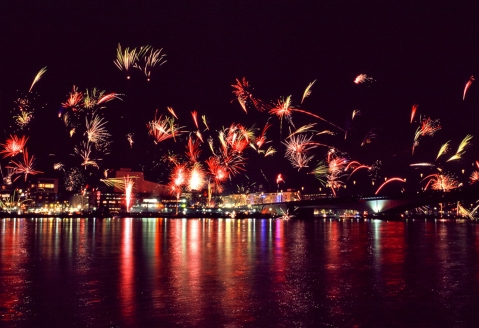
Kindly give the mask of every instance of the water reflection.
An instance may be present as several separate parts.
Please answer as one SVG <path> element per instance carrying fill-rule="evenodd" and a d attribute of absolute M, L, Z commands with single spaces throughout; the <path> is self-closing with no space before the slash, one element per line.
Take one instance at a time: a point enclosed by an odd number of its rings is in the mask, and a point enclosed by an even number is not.
<path fill-rule="evenodd" d="M 274 326 L 312 325 L 355 326 L 466 326 L 477 321 L 479 316 L 475 310 L 479 293 L 479 227 L 472 223 L 411 220 L 400 222 L 350 220 L 340 221 L 324 219 L 287 221 L 268 219 L 98 219 L 53 218 L 49 219 L 17 219 L 0 220 L 0 322 L 21 326 L 91 325 L 96 326 L 199 326 L 203 325 Z"/>

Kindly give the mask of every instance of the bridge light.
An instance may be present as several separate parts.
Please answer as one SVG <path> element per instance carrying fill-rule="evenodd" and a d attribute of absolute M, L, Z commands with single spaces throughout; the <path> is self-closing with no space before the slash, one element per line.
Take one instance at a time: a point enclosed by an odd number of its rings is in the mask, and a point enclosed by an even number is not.
<path fill-rule="evenodd" d="M 356 181 L 353 181 L 354 186 L 356 183 Z"/>
<path fill-rule="evenodd" d="M 421 179 L 423 177 L 423 173 L 421 173 L 420 175 Z"/>
<path fill-rule="evenodd" d="M 372 181 L 372 185 L 374 186 L 374 181 Z"/>
<path fill-rule="evenodd" d="M 385 177 L 384 180 L 387 181 L 387 177 Z"/>
<path fill-rule="evenodd" d="M 462 170 L 462 174 L 464 174 L 465 170 L 463 168 Z"/>

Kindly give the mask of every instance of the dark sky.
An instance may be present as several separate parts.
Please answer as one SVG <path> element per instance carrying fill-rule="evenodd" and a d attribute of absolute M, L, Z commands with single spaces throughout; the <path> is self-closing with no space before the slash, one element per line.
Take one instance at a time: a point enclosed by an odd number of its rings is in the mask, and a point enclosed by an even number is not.
<path fill-rule="evenodd" d="M 94 87 L 123 94 L 123 101 L 109 102 L 104 112 L 114 141 L 111 154 L 104 159 L 102 168 L 132 167 L 143 168 L 150 179 L 167 182 L 167 173 L 152 163 L 169 149 L 183 153 L 185 143 L 169 142 L 156 147 L 147 136 L 146 123 L 154 117 L 155 109 L 167 115 L 166 106 L 172 106 L 180 117 L 180 124 L 193 129 L 190 112 L 195 110 L 209 118 L 211 128 L 218 130 L 235 122 L 262 127 L 269 115 L 252 110 L 246 115 L 234 99 L 231 86 L 237 78 L 246 77 L 254 88 L 255 96 L 269 102 L 292 94 L 294 104 L 298 105 L 305 87 L 313 80 L 317 80 L 302 108 L 324 117 L 342 127 L 351 126 L 351 133 L 345 142 L 342 135 L 316 140 L 332 144 L 348 153 L 350 157 L 369 164 L 378 158 L 384 161 L 384 175 L 403 174 L 407 163 L 431 160 L 441 144 L 450 139 L 455 146 L 468 133 L 476 135 L 479 104 L 479 86 L 473 83 L 464 102 L 462 98 L 463 87 L 471 75 L 479 75 L 479 36 L 477 7 L 453 2 L 446 4 L 401 1 L 394 5 L 334 3 L 319 1 L 268 1 L 168 2 L 104 1 L 48 2 L 16 1 L 1 7 L 1 34 L 2 56 L 0 95 L 2 143 L 11 132 L 13 102 L 19 92 L 26 92 L 39 69 L 47 65 L 48 71 L 35 87 L 45 108 L 38 109 L 30 132 L 29 151 L 38 156 L 38 168 L 50 173 L 53 162 L 65 160 L 74 149 L 67 132 L 56 114 L 74 84 L 81 90 Z M 128 81 L 113 63 L 118 42 L 123 46 L 137 47 L 148 44 L 162 49 L 167 55 L 167 63 L 154 73 L 149 84 L 139 75 Z M 270 181 L 274 181 L 276 174 L 284 172 L 292 188 L 311 181 L 308 169 L 297 172 L 280 156 L 264 159 L 250 152 L 248 174 L 255 178 L 262 170 Z M 417 125 L 408 124 L 412 104 L 419 104 L 418 113 L 440 119 L 443 129 L 429 140 L 425 140 L 413 159 L 409 152 Z M 316 121 L 320 130 L 332 127 L 296 112 L 293 117 L 296 126 Z M 378 131 L 378 142 L 360 148 L 365 133 L 373 127 Z M 279 143 L 279 122 L 272 116 L 269 137 Z M 373 83 L 358 85 L 352 82 L 362 72 L 374 78 Z M 133 131 L 138 141 L 130 150 L 125 134 Z M 467 164 L 470 171 L 472 161 L 478 159 L 476 147 L 472 146 Z M 318 148 L 312 166 L 325 156 L 326 149 Z M 353 109 L 361 109 L 362 115 L 350 123 Z"/>

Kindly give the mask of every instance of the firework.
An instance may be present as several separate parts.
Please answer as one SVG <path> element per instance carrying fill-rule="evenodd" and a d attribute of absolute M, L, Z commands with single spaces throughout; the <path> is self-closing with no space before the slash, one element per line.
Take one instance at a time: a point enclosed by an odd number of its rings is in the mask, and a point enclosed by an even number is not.
<path fill-rule="evenodd" d="M 293 166 L 298 168 L 298 170 L 304 167 L 308 167 L 308 162 L 315 156 L 308 156 L 307 154 L 311 149 L 315 148 L 319 145 L 323 145 L 316 142 L 311 141 L 312 136 L 302 135 L 295 135 L 283 142 L 286 147 L 285 156 L 291 163 Z"/>
<path fill-rule="evenodd" d="M 77 155 L 81 157 L 83 161 L 80 166 L 84 166 L 85 170 L 88 166 L 92 166 L 96 168 L 100 168 L 99 167 L 96 161 L 100 159 L 92 159 L 91 156 L 91 144 L 88 142 L 82 141 L 82 142 L 79 146 L 75 146 L 74 151 Z"/>
<path fill-rule="evenodd" d="M 114 63 L 120 70 L 125 72 L 127 75 L 127 79 L 130 79 L 129 71 L 135 64 L 138 58 L 137 52 L 135 48 L 131 50 L 127 47 L 123 51 L 120 44 L 118 44 L 117 53 L 117 58 L 114 62 Z"/>
<path fill-rule="evenodd" d="M 175 112 L 172 107 L 167 107 L 167 109 L 177 120 L 178 118 Z"/>
<path fill-rule="evenodd" d="M 348 161 L 343 155 L 343 154 L 332 148 L 328 152 L 326 161 L 322 161 L 318 163 L 317 167 L 311 172 L 325 187 L 330 187 L 335 197 L 336 195 L 336 190 L 340 188 L 344 184 L 340 179 L 345 176 L 346 167 L 348 167 Z"/>
<path fill-rule="evenodd" d="M 53 166 L 54 169 L 57 170 L 61 170 L 65 172 L 64 164 L 62 163 L 55 163 Z"/>
<path fill-rule="evenodd" d="M 154 137 L 155 143 L 159 143 L 166 140 L 171 138 L 176 139 L 174 138 L 184 132 L 180 129 L 184 128 L 175 124 L 175 119 L 172 117 L 165 116 L 165 119 L 161 115 L 157 120 L 155 114 L 155 119 L 147 124 L 149 130 L 149 134 Z"/>
<path fill-rule="evenodd" d="M 471 76 L 467 83 L 466 83 L 463 94 L 463 100 L 465 99 L 466 93 L 470 87 L 473 81 L 474 81 L 474 77 L 472 76 Z"/>
<path fill-rule="evenodd" d="M 428 181 L 424 189 L 425 190 L 430 186 L 434 190 L 439 190 L 445 192 L 447 192 L 453 189 L 457 188 L 462 185 L 457 180 L 453 175 L 444 173 L 435 173 L 437 174 L 432 174 L 425 177 L 422 181 L 428 180 Z"/>
<path fill-rule="evenodd" d="M 38 173 L 43 173 L 42 171 L 38 171 L 34 169 L 35 157 L 33 155 L 29 158 L 27 149 L 25 148 L 23 152 L 23 162 L 13 160 L 10 162 L 13 166 L 7 166 L 7 168 L 10 168 L 14 170 L 13 174 L 23 174 L 26 182 L 27 178 L 28 174 L 33 175 L 40 174 Z M 16 177 L 14 181 L 18 179 L 20 177 Z"/>
<path fill-rule="evenodd" d="M 35 77 L 31 86 L 29 90 L 30 93 L 33 87 L 41 78 L 46 71 L 46 68 L 48 67 L 45 67 L 43 68 L 39 71 Z"/>
<path fill-rule="evenodd" d="M 130 207 L 132 199 L 132 193 L 134 185 L 134 182 L 129 175 L 128 175 L 124 176 L 125 193 L 126 211 L 129 212 Z"/>
<path fill-rule="evenodd" d="M 365 74 L 361 74 L 357 76 L 354 81 L 355 84 L 361 84 L 367 82 L 371 82 L 375 80 L 373 78 L 368 76 Z"/>
<path fill-rule="evenodd" d="M 470 184 L 472 184 L 478 181 L 479 181 L 479 171 L 476 171 L 472 172 L 472 173 L 470 177 Z"/>
<path fill-rule="evenodd" d="M 243 110 L 247 113 L 247 106 L 250 101 L 256 109 L 261 112 L 268 109 L 268 106 L 258 99 L 254 98 L 252 94 L 249 90 L 250 88 L 249 83 L 244 77 L 241 81 L 236 78 L 237 83 L 231 86 L 234 88 L 233 93 L 235 95 Z"/>
<path fill-rule="evenodd" d="M 128 133 L 126 136 L 129 144 L 132 149 L 132 146 L 134 142 L 133 138 L 134 136 L 134 134 L 132 133 Z"/>
<path fill-rule="evenodd" d="M 441 147 L 436 158 L 436 160 L 442 155 L 446 153 L 449 149 L 449 144 L 450 140 L 448 141 L 444 144 Z"/>
<path fill-rule="evenodd" d="M 73 85 L 73 90 L 69 94 L 68 98 L 66 102 L 62 103 L 62 107 L 65 108 L 70 108 L 75 111 L 78 110 L 78 107 L 83 98 L 83 93 L 79 92 L 77 87 Z"/>
<path fill-rule="evenodd" d="M 198 190 L 196 191 L 202 190 L 206 182 L 205 177 L 205 173 L 200 163 L 194 163 L 191 169 L 189 170 L 188 175 L 188 188 L 190 191 L 194 190 Z"/>
<path fill-rule="evenodd" d="M 465 148 L 469 145 L 469 141 L 474 137 L 471 135 L 466 135 L 466 136 L 461 142 L 455 155 L 454 155 L 446 161 L 450 161 L 460 159 L 465 152 Z"/>
<path fill-rule="evenodd" d="M 311 95 L 311 88 L 316 81 L 315 79 L 313 82 L 309 83 L 309 84 L 305 90 L 303 94 L 302 101 L 301 99 L 301 104 L 303 103 L 304 99 L 310 95 Z"/>
<path fill-rule="evenodd" d="M 284 178 L 283 180 L 282 174 L 278 174 L 277 179 L 276 177 L 276 182 L 279 187 L 279 183 L 281 182 L 285 183 Z"/>
<path fill-rule="evenodd" d="M 105 128 L 106 121 L 102 118 L 97 115 L 93 115 L 90 121 L 86 118 L 86 133 L 88 141 L 96 144 L 106 142 L 110 135 Z"/>
<path fill-rule="evenodd" d="M 360 116 L 361 115 L 361 111 L 356 109 L 354 110 L 353 110 L 352 115 L 352 119 L 353 121 L 356 116 Z"/>
<path fill-rule="evenodd" d="M 412 123 L 416 113 L 417 112 L 418 104 L 414 104 L 412 107 L 410 121 L 410 123 Z"/>
<path fill-rule="evenodd" d="M 263 129 L 262 130 L 261 134 L 257 137 L 255 141 L 256 141 L 256 145 L 258 149 L 262 147 L 266 142 L 266 132 L 271 126 L 272 125 L 268 122 L 267 121 Z"/>
<path fill-rule="evenodd" d="M 405 182 L 405 180 L 401 178 L 391 178 L 387 180 L 377 189 L 377 191 L 375 193 L 376 196 L 382 188 L 387 184 L 389 184 L 389 183 L 394 181 Z"/>
<path fill-rule="evenodd" d="M 0 154 L 4 154 L 4 158 L 9 157 L 13 157 L 19 153 L 23 152 L 23 150 L 29 137 L 23 136 L 19 138 L 17 135 L 10 135 L 10 138 L 6 140 L 5 144 L 0 144 L 0 146 L 4 146 L 4 150 L 0 151 Z"/>
<path fill-rule="evenodd" d="M 196 163 L 201 152 L 201 151 L 199 148 L 199 144 L 198 142 L 193 140 L 190 135 L 190 137 L 188 139 L 188 143 L 186 147 L 187 149 L 186 155 L 187 155 L 192 163 Z"/>
<path fill-rule="evenodd" d="M 197 116 L 198 113 L 195 111 L 193 111 L 191 112 L 193 120 L 197 129 L 199 129 L 198 123 Z"/>
<path fill-rule="evenodd" d="M 433 120 L 431 118 L 427 118 L 422 120 L 421 126 L 418 127 L 415 134 L 412 150 L 413 155 L 414 154 L 414 150 L 419 144 L 419 138 L 425 136 L 433 136 L 437 131 L 441 129 L 441 127 L 439 124 L 439 119 Z"/>
<path fill-rule="evenodd" d="M 141 48 L 139 52 L 138 57 L 139 62 L 134 64 L 134 66 L 142 71 L 146 77 L 149 82 L 152 74 L 151 73 L 153 69 L 162 65 L 167 62 L 165 58 L 166 54 L 161 54 L 162 49 L 154 49 L 149 46 L 146 46 Z"/>

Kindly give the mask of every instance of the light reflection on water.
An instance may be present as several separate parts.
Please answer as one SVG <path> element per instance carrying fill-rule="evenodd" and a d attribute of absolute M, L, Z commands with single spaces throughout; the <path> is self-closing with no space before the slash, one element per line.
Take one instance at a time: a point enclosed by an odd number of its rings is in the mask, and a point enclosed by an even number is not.
<path fill-rule="evenodd" d="M 478 322 L 479 313 L 476 309 L 479 299 L 479 226 L 471 223 L 412 220 L 401 222 L 370 220 L 365 221 L 242 219 L 95 219 L 49 218 L 45 219 L 0 219 L 0 325 L 21 326 L 220 326 L 361 326 L 471 326 Z"/>

